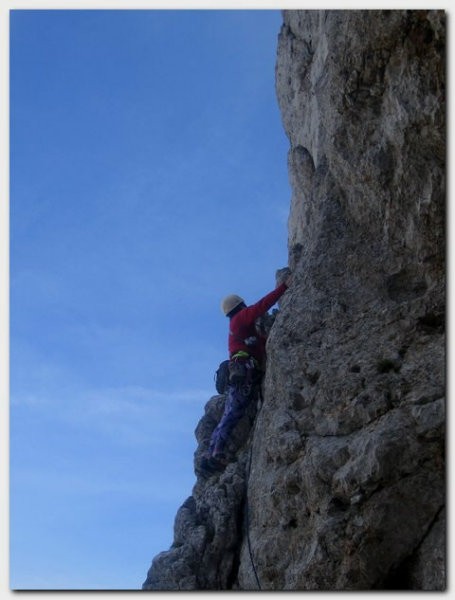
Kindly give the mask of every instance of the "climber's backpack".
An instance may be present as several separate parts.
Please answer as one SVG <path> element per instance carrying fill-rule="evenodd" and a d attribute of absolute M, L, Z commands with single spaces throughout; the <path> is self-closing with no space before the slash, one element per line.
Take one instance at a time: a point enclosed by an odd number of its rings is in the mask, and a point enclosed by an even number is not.
<path fill-rule="evenodd" d="M 229 382 L 229 366 L 230 360 L 223 360 L 220 364 L 215 374 L 215 385 L 216 389 L 219 394 L 224 394 L 228 388 Z"/>

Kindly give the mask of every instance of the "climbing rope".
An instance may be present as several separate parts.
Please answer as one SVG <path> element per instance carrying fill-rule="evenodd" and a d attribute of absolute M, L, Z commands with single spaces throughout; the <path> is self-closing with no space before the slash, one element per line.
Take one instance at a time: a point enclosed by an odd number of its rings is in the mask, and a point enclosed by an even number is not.
<path fill-rule="evenodd" d="M 245 511 L 246 533 L 248 550 L 251 563 L 256 582 L 259 590 L 263 590 L 262 589 L 255 565 L 251 546 L 250 531 L 249 511 L 248 492 L 248 484 L 251 470 L 253 445 L 254 435 L 256 428 L 257 418 L 260 410 L 262 406 L 262 391 L 260 386 L 259 389 L 258 399 L 260 403 L 259 409 L 256 415 L 255 422 L 253 430 L 253 435 L 251 436 L 251 440 L 247 471 L 245 495 Z"/>

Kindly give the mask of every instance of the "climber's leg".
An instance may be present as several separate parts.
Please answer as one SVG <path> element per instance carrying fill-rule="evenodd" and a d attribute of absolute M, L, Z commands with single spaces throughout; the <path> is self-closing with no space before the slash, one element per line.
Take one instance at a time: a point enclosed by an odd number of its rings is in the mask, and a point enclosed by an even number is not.
<path fill-rule="evenodd" d="M 223 453 L 227 441 L 233 429 L 243 416 L 250 400 L 250 394 L 245 394 L 245 390 L 243 387 L 230 385 L 228 389 L 226 400 L 224 413 L 219 423 L 212 434 L 209 449 L 209 453 L 212 457 Z"/>

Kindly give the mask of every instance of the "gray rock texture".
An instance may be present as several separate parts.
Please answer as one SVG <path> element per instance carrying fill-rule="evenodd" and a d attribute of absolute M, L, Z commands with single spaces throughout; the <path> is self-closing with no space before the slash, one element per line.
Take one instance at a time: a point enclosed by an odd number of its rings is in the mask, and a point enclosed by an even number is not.
<path fill-rule="evenodd" d="M 173 547 L 154 558 L 143 589 L 332 590 L 445 590 L 445 141 L 445 13 L 441 11 L 311 11 L 284 11 L 276 67 L 277 96 L 290 146 L 288 161 L 292 193 L 289 223 L 289 266 L 294 273 L 293 285 L 283 297 L 268 340 L 268 360 L 262 407 L 253 406 L 234 434 L 231 449 L 233 460 L 222 474 L 198 479 L 191 496 L 177 512 Z M 197 428 L 196 468 L 222 410 L 223 395 L 211 399 Z"/>

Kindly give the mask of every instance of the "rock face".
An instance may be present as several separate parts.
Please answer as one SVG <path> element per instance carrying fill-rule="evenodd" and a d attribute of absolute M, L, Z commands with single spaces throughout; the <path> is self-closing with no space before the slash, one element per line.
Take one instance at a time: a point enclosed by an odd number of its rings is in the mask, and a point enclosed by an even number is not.
<path fill-rule="evenodd" d="M 289 265 L 296 277 L 283 298 L 268 341 L 268 362 L 262 407 L 252 406 L 233 436 L 231 450 L 235 457 L 223 473 L 204 479 L 199 477 L 191 495 L 176 515 L 173 547 L 155 558 L 142 588 L 160 590 L 236 589 L 241 590 L 304 590 L 445 589 L 445 336 L 445 54 L 445 13 L 440 11 L 321 11 L 284 11 L 276 69 L 277 95 L 290 147 L 288 160 L 292 192 L 289 226 Z M 221 413 L 224 396 L 212 397 L 196 430 L 195 468 Z"/>

